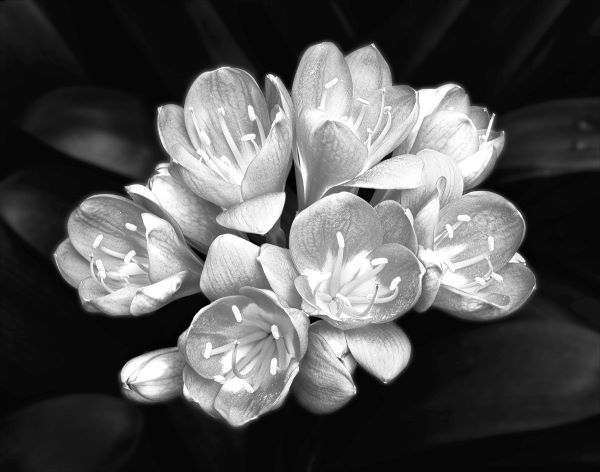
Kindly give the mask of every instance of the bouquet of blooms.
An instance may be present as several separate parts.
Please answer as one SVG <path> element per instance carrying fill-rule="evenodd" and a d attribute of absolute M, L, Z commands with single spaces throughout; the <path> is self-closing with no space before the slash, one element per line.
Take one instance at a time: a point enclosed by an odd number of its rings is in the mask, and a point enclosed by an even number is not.
<path fill-rule="evenodd" d="M 159 107 L 157 121 L 159 137 L 169 160 L 158 166 L 146 185 L 134 184 L 125 188 L 130 198 L 109 194 L 89 196 L 72 213 L 68 222 L 68 238 L 56 249 L 55 258 L 60 273 L 78 292 L 84 309 L 113 316 L 136 316 L 152 313 L 175 299 L 202 293 L 211 303 L 201 308 L 174 347 L 146 353 L 129 361 L 121 371 L 123 391 L 132 400 L 157 403 L 181 396 L 214 417 L 239 427 L 280 406 L 290 392 L 312 413 L 330 413 L 342 407 L 357 393 L 352 375 L 357 365 L 388 384 L 405 370 L 411 355 L 411 344 L 396 320 L 412 309 L 420 313 L 433 306 L 451 315 L 470 321 L 491 321 L 510 315 L 526 301 L 535 288 L 535 277 L 518 251 L 526 230 L 523 218 L 515 206 L 498 194 L 472 190 L 488 176 L 504 146 L 504 132 L 494 130 L 494 117 L 485 108 L 473 106 L 462 87 L 452 84 L 417 91 L 405 85 L 393 85 L 389 66 L 373 44 L 344 56 L 333 43 L 320 43 L 307 49 L 300 61 L 290 95 L 279 77 L 267 74 L 264 92 L 246 71 L 228 67 L 202 73 L 192 84 L 182 104 Z M 295 173 L 295 188 L 285 186 L 292 165 Z"/>

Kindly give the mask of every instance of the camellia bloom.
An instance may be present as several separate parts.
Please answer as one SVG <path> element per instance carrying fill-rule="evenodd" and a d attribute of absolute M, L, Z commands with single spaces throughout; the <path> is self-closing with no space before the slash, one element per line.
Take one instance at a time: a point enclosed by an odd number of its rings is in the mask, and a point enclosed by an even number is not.
<path fill-rule="evenodd" d="M 187 246 L 180 229 L 129 200 L 115 195 L 94 195 L 83 201 L 71 215 L 68 222 L 69 238 L 60 244 L 54 256 L 59 270 L 67 282 L 78 289 L 83 306 L 88 311 L 105 313 L 111 315 L 140 315 L 152 312 L 173 300 L 199 292 L 199 281 L 203 263 Z"/>
<path fill-rule="evenodd" d="M 186 186 L 171 175 L 167 163 L 162 163 L 157 166 L 155 173 L 148 181 L 147 186 L 136 184 L 127 186 L 126 190 L 132 199 L 150 212 L 159 215 L 164 219 L 175 222 L 181 229 L 184 235 L 192 246 L 205 253 L 212 242 L 218 235 L 233 231 L 218 224 L 215 219 L 221 212 L 221 208 L 214 204 L 197 196 Z"/>
<path fill-rule="evenodd" d="M 185 362 L 177 347 L 173 347 L 149 352 L 134 358 L 127 362 L 120 373 L 123 394 L 132 400 L 143 403 L 151 403 L 167 401 L 182 395 L 183 387 L 182 373 Z"/>
<path fill-rule="evenodd" d="M 423 208 L 415 219 L 415 228 L 420 246 L 418 256 L 427 268 L 423 284 L 423 294 L 417 308 L 422 311 L 431 305 L 460 318 L 476 321 L 484 321 L 503 317 L 512 313 L 523 304 L 535 289 L 535 276 L 517 252 L 525 233 L 525 223 L 520 213 L 511 203 L 501 196 L 490 192 L 477 191 L 466 194 L 453 200 L 439 210 L 439 191 Z"/>
<path fill-rule="evenodd" d="M 320 43 L 309 48 L 302 57 L 295 76 L 292 92 L 297 117 L 296 132 L 298 148 L 296 164 L 299 204 L 300 209 L 316 201 L 328 192 L 340 186 L 388 189 L 416 188 L 420 183 L 421 162 L 413 159 L 391 159 L 378 163 L 404 140 L 416 122 L 418 114 L 417 93 L 408 86 L 393 86 L 389 66 L 374 45 L 364 47 L 344 57 L 333 43 Z"/>
<path fill-rule="evenodd" d="M 325 197 L 298 214 L 292 225 L 290 233 L 290 255 L 300 275 L 294 282 L 302 298 L 302 308 L 311 315 L 321 317 L 334 326 L 344 329 L 356 328 L 373 323 L 385 323 L 402 315 L 412 307 L 420 295 L 422 267 L 412 251 L 402 243 L 411 244 L 399 238 L 402 233 L 393 231 L 394 227 L 403 228 L 406 216 L 397 203 L 399 212 L 386 211 L 384 217 L 380 217 L 378 210 L 359 197 L 347 192 L 342 192 Z"/>
<path fill-rule="evenodd" d="M 180 337 L 179 348 L 187 363 L 183 370 L 184 396 L 212 416 L 221 417 L 234 426 L 241 426 L 278 407 L 282 404 L 298 371 L 299 362 L 306 352 L 307 344 L 308 317 L 301 311 L 283 306 L 273 292 L 244 286 L 238 294 L 221 297 L 198 312 L 187 331 Z"/>
<path fill-rule="evenodd" d="M 266 82 L 266 95 L 269 103 L 252 77 L 243 70 L 226 67 L 200 74 L 191 86 L 186 97 L 184 108 L 174 105 L 160 107 L 158 115 L 158 128 L 162 144 L 172 160 L 170 172 L 195 194 L 223 209 L 216 217 L 217 222 L 224 227 L 252 233 L 265 234 L 277 223 L 285 202 L 284 183 L 291 167 L 291 151 L 293 139 L 291 101 L 287 92 L 278 78 L 268 75 Z"/>
<path fill-rule="evenodd" d="M 505 140 L 504 131 L 498 132 L 493 129 L 495 115 L 490 115 L 486 108 L 471 106 L 469 97 L 459 85 L 447 84 L 435 89 L 419 89 L 419 115 L 417 121 L 406 140 L 394 151 L 394 155 L 415 154 L 421 150 L 430 149 L 446 154 L 456 161 L 463 177 L 465 190 L 470 189 L 480 184 L 491 172 L 504 146 Z"/>

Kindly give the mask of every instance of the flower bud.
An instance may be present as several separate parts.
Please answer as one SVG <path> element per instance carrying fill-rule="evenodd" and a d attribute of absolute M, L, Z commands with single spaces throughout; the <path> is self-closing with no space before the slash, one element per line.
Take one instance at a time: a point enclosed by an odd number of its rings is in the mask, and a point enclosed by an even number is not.
<path fill-rule="evenodd" d="M 120 376 L 122 384 L 122 391 L 129 398 L 138 402 L 149 403 L 168 401 L 180 395 L 183 387 L 182 371 L 185 363 L 177 348 L 173 347 L 149 352 L 132 359 L 122 368 Z"/>

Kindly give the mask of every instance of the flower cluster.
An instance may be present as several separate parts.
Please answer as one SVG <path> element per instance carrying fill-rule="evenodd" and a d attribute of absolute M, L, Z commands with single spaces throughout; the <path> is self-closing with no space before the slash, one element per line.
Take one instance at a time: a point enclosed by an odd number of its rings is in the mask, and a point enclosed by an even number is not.
<path fill-rule="evenodd" d="M 405 85 L 393 85 L 389 65 L 373 44 L 344 56 L 333 43 L 310 46 L 300 61 L 290 95 L 280 79 L 268 74 L 263 92 L 252 77 L 242 70 L 226 67 L 201 74 L 190 87 L 183 106 L 166 105 L 158 109 L 158 133 L 169 160 L 159 165 L 147 184 L 126 187 L 130 200 L 116 195 L 93 195 L 81 203 L 68 220 L 68 237 L 55 251 L 56 264 L 64 278 L 78 290 L 84 309 L 115 316 L 148 315 L 177 298 L 202 293 L 211 303 L 201 308 L 175 346 L 147 353 L 129 361 L 120 372 L 125 395 L 140 402 L 160 402 L 181 396 L 210 415 L 238 427 L 281 405 L 290 391 L 307 410 L 324 414 L 341 408 L 357 393 L 353 375 L 357 365 L 385 383 L 393 381 L 409 364 L 412 344 L 395 320 L 413 309 L 419 313 L 433 307 L 465 320 L 488 321 L 508 316 L 522 305 L 535 289 L 535 277 L 518 251 L 525 232 L 525 222 L 516 207 L 501 196 L 487 191 L 468 191 L 487 178 L 504 145 L 504 132 L 494 130 L 494 115 L 472 104 L 462 87 L 452 84 L 416 91 Z M 286 189 L 286 180 L 293 165 L 297 184 Z"/>

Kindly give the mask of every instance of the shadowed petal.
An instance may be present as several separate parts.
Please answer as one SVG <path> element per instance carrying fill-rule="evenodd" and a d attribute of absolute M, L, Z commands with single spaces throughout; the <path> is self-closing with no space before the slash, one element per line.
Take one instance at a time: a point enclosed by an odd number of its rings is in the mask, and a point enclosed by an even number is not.
<path fill-rule="evenodd" d="M 352 187 L 382 189 L 412 189 L 422 186 L 421 178 L 423 166 L 423 161 L 418 157 L 410 155 L 405 156 L 395 156 L 380 163 L 362 173 L 357 177 L 344 184 L 344 186 Z"/>
<path fill-rule="evenodd" d="M 385 59 L 373 43 L 371 45 L 360 48 L 352 52 L 345 57 L 347 63 L 352 77 L 353 93 L 354 99 L 359 98 L 367 99 L 373 91 L 386 87 L 390 87 L 392 83 L 391 71 Z"/>
<path fill-rule="evenodd" d="M 417 250 L 417 238 L 413 227 L 412 216 L 409 218 L 405 210 L 397 201 L 387 200 L 380 203 L 374 207 L 383 228 L 383 244 L 394 243 L 400 244 L 406 247 L 416 254 Z"/>
<path fill-rule="evenodd" d="M 285 202 L 286 196 L 285 192 L 277 192 L 260 195 L 249 200 L 243 202 L 224 211 L 216 217 L 217 222 L 224 227 L 245 232 L 259 234 L 265 234 L 271 229 L 280 218 Z"/>
<path fill-rule="evenodd" d="M 214 403 L 217 395 L 221 388 L 221 384 L 203 377 L 197 374 L 192 367 L 186 365 L 183 370 L 183 394 L 186 399 L 199 407 L 208 414 L 213 417 L 219 417 L 218 413 L 214 408 Z"/>
<path fill-rule="evenodd" d="M 173 104 L 168 104 L 158 108 L 157 119 L 157 126 L 159 137 L 164 149 L 169 155 L 173 155 L 178 147 L 182 148 L 192 155 L 194 154 L 194 148 L 190 139 L 185 125 L 183 107 Z"/>
<path fill-rule="evenodd" d="M 109 292 L 91 277 L 82 281 L 78 288 L 78 291 L 83 308 L 87 311 L 94 312 L 100 312 L 114 316 L 131 316 L 130 309 L 131 303 L 137 291 L 141 287 L 133 285 L 128 285 L 113 292 Z"/>
<path fill-rule="evenodd" d="M 198 274 L 193 275 L 186 271 L 182 271 L 150 285 L 138 289 L 131 303 L 130 311 L 133 316 L 147 314 L 153 312 L 172 301 L 192 293 L 196 293 L 200 291 Z M 181 288 L 185 285 L 184 289 Z"/>
<path fill-rule="evenodd" d="M 268 282 L 257 259 L 260 251 L 259 247 L 248 241 L 233 235 L 226 234 L 217 237 L 210 247 L 206 259 L 200 282 L 200 288 L 207 298 L 212 301 L 225 296 L 237 294 L 241 287 L 248 286 L 259 288 L 269 288 Z"/>
<path fill-rule="evenodd" d="M 411 344 L 404 332 L 394 323 L 385 323 L 387 324 L 372 325 L 354 330 L 347 330 L 345 333 L 349 349 L 359 365 L 384 383 L 388 383 L 396 378 L 407 366 L 411 355 Z"/>
<path fill-rule="evenodd" d="M 505 138 L 504 132 L 500 132 L 496 138 L 481 144 L 479 150 L 473 154 L 462 159 L 457 163 L 463 177 L 465 189 L 467 190 L 477 186 L 482 182 L 490 175 L 499 156 L 504 146 Z"/>
<path fill-rule="evenodd" d="M 269 244 L 263 244 L 260 249 L 260 253 L 258 260 L 273 291 L 287 303 L 291 307 L 300 308 L 302 300 L 295 287 L 294 281 L 299 275 L 293 263 L 289 249 L 283 248 Z"/>
<path fill-rule="evenodd" d="M 76 251 L 69 239 L 65 239 L 57 248 L 54 254 L 54 259 L 59 271 L 67 283 L 74 287 L 78 287 L 82 280 L 87 279 L 90 275 L 90 271 L 89 262 L 82 257 L 80 253 Z"/>

